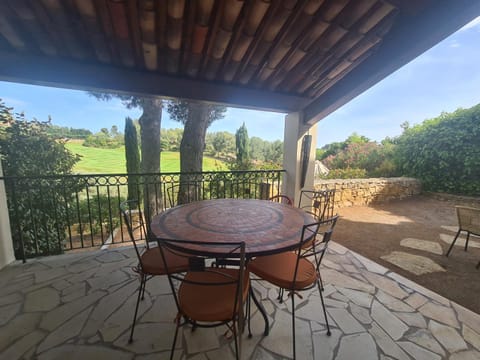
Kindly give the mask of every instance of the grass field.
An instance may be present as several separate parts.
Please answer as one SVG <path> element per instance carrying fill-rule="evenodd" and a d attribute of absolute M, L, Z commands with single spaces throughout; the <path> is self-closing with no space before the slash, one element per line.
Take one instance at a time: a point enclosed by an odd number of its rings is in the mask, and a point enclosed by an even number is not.
<path fill-rule="evenodd" d="M 116 149 L 104 149 L 89 147 L 84 147 L 81 142 L 69 142 L 65 145 L 71 152 L 81 155 L 81 159 L 74 168 L 74 172 L 79 174 L 110 173 L 126 173 L 126 168 L 125 151 L 123 146 Z M 178 152 L 161 152 L 161 172 L 176 172 L 180 171 L 180 160 Z M 203 171 L 228 170 L 225 163 L 216 159 L 208 157 L 204 157 L 203 162 Z"/>

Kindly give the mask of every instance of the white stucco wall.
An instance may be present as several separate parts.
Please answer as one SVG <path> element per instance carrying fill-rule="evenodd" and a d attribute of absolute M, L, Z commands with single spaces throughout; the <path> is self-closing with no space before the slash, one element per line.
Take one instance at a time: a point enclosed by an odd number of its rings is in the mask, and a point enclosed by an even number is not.
<path fill-rule="evenodd" d="M 0 269 L 15 260 L 11 235 L 10 229 L 10 225 L 8 213 L 7 202 L 5 190 L 4 181 L 0 181 Z M 2 172 L 1 161 L 0 163 L 0 176 L 3 176 L 3 170 Z"/>
<path fill-rule="evenodd" d="M 290 113 L 285 116 L 284 139 L 284 156 L 283 167 L 286 171 L 283 183 L 282 193 L 293 199 L 295 204 L 298 202 L 300 192 L 301 168 L 301 160 L 302 140 L 305 135 L 312 135 L 308 169 L 303 189 L 314 189 L 314 175 L 316 147 L 317 129 L 317 124 L 310 127 L 303 125 L 300 113 Z"/>

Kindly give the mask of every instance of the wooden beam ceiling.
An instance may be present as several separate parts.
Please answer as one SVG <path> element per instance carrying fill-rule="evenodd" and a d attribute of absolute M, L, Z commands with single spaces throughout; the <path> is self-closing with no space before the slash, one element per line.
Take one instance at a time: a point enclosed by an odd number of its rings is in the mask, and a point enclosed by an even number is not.
<path fill-rule="evenodd" d="M 237 106 L 284 112 L 303 111 L 307 122 L 314 123 L 426 50 L 480 13 L 480 1 L 473 0 L 173 0 L 0 0 L 0 79 L 5 80 L 88 90 L 124 92 L 207 101 Z"/>
<path fill-rule="evenodd" d="M 188 99 L 225 104 L 238 107 L 252 108 L 278 112 L 291 112 L 298 111 L 304 107 L 306 99 L 298 96 L 278 93 L 226 84 L 205 82 L 188 78 L 182 78 L 110 66 L 94 64 L 87 64 L 59 59 L 52 60 L 44 57 L 0 52 L 0 79 L 37 85 L 62 87 L 81 90 L 126 93 Z"/>

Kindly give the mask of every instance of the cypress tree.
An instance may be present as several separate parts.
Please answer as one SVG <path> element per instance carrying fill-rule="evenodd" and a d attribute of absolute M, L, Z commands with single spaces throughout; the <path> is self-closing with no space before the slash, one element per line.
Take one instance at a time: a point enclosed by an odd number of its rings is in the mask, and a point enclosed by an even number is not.
<path fill-rule="evenodd" d="M 140 157 L 137 134 L 137 131 L 132 119 L 128 116 L 125 120 L 125 130 L 124 134 L 125 140 L 125 149 L 126 163 L 127 173 L 129 174 L 128 187 L 128 199 L 140 201 L 141 197 L 141 188 L 138 183 L 138 180 L 136 176 L 130 176 L 130 174 L 136 174 L 140 173 Z"/>
<path fill-rule="evenodd" d="M 249 144 L 248 132 L 244 122 L 243 125 L 237 130 L 235 135 L 236 141 L 236 154 L 237 168 L 240 170 L 246 170 L 250 167 Z"/>

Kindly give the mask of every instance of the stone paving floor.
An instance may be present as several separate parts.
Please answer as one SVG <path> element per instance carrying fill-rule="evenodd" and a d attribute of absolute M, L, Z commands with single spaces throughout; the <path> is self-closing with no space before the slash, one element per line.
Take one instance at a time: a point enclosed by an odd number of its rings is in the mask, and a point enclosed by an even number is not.
<path fill-rule="evenodd" d="M 380 258 L 415 275 L 422 275 L 434 272 L 446 272 L 446 269 L 433 260 L 426 256 L 422 255 L 416 255 L 403 251 L 394 251 Z M 404 247 L 406 250 L 411 249 L 419 250 L 424 253 L 442 255 L 443 251 L 441 246 L 438 242 L 421 239 L 411 238 L 405 238 L 400 241 L 400 246 Z M 442 226 L 443 229 L 450 233 L 441 233 L 439 239 L 450 246 L 458 230 L 458 226 Z M 466 240 L 466 233 L 462 232 L 453 246 L 464 248 Z M 475 235 L 471 235 L 468 244 L 469 247 L 480 248 L 479 237 Z"/>
<path fill-rule="evenodd" d="M 125 248 L 43 258 L 11 265 L 0 271 L 0 359 L 69 359 L 168 359 L 173 335 L 176 311 L 166 277 L 157 277 L 147 283 L 147 293 L 140 307 L 139 320 L 132 345 L 127 342 L 135 303 L 138 280 L 130 268 L 137 262 L 132 248 Z M 333 242 L 321 270 L 325 285 L 324 293 L 333 335 L 327 338 L 318 292 L 303 293 L 303 299 L 297 299 L 297 359 L 332 359 L 343 360 L 434 359 L 467 360 L 480 359 L 480 316 L 436 294 Z M 285 359 L 291 356 L 292 346 L 289 301 L 281 305 L 276 299 L 277 290 L 264 283 L 255 282 L 254 285 L 269 315 L 271 327 L 269 336 L 262 337 L 263 321 L 257 309 L 252 318 L 254 338 L 243 340 L 242 353 L 244 359 Z M 183 330 L 174 359 L 233 359 L 232 341 L 226 341 L 224 328 L 213 329 Z"/>

